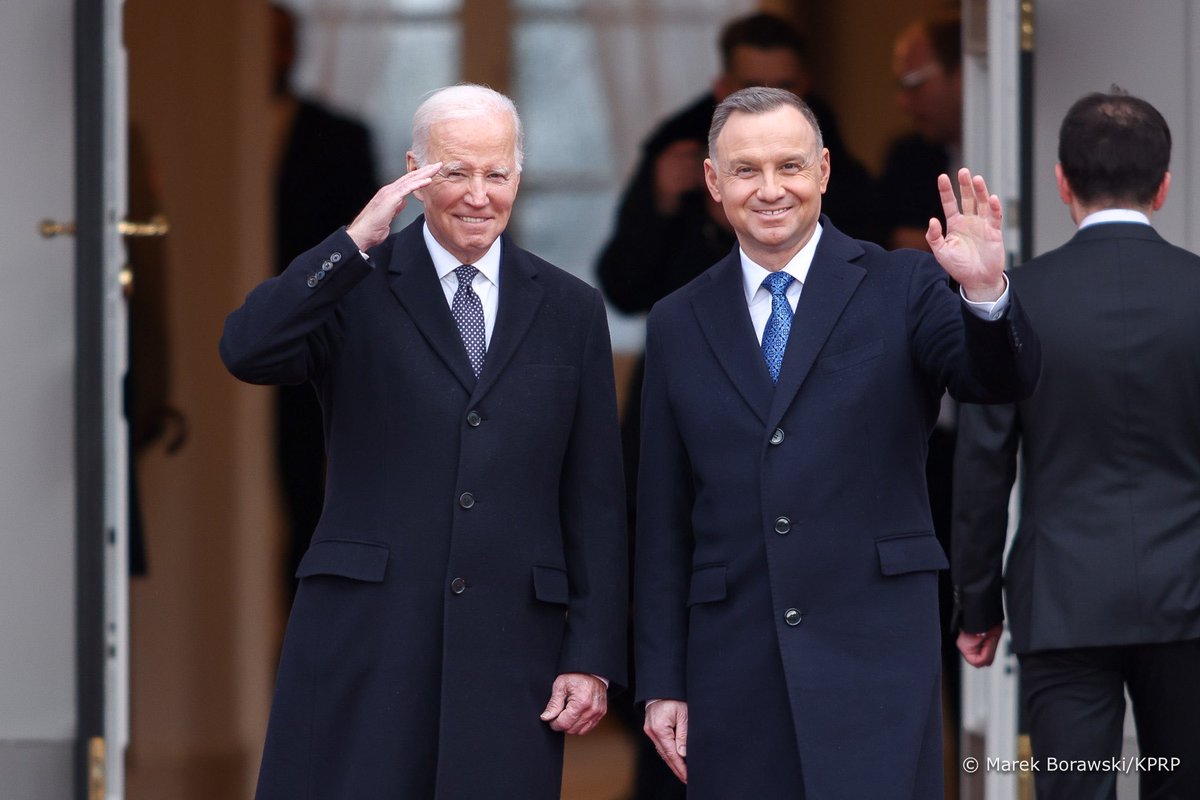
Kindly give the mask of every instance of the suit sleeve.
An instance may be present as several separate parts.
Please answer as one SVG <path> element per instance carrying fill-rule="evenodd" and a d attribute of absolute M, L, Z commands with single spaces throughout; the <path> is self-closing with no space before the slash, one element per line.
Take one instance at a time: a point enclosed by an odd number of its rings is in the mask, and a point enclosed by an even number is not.
<path fill-rule="evenodd" d="M 243 305 L 227 316 L 220 344 L 221 358 L 231 373 L 243 381 L 256 384 L 299 384 L 311 379 L 317 374 L 337 340 L 336 309 L 341 299 L 373 270 L 372 265 L 362 257 L 343 227 L 315 247 L 297 257 L 279 276 L 266 280 L 248 294 Z"/>
<path fill-rule="evenodd" d="M 581 368 L 581 380 L 575 417 L 563 465 L 560 504 L 570 591 L 566 632 L 558 673 L 581 672 L 602 676 L 615 685 L 627 685 L 628 561 L 625 502 L 612 355 L 605 309 L 599 292 L 593 291 L 591 317 Z"/>
<path fill-rule="evenodd" d="M 636 546 L 635 635 L 636 661 L 636 700 L 643 702 L 650 699 L 686 699 L 686 664 L 688 617 L 687 603 L 692 557 L 691 517 L 694 499 L 690 461 L 670 402 L 661 329 L 653 312 L 648 325 L 645 379 L 642 408 L 642 436 L 639 475 Z"/>
<path fill-rule="evenodd" d="M 986 631 L 1003 620 L 1002 590 L 1003 556 L 1007 533 L 1009 500 L 1015 477 L 1019 436 L 1019 419 L 1016 407 L 1010 404 L 988 406 L 963 404 L 960 408 L 954 467 L 953 515 L 951 552 L 955 602 L 955 629 L 976 633 Z"/>

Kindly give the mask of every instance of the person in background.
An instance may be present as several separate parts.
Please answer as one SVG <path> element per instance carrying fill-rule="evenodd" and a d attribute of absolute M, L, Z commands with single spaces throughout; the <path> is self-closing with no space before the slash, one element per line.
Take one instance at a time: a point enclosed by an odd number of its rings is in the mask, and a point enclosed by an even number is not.
<path fill-rule="evenodd" d="M 292 12 L 280 4 L 270 5 L 273 63 L 273 106 L 277 156 L 274 188 L 276 273 L 282 273 L 293 259 L 313 246 L 325 233 L 349 222 L 373 195 L 378 185 L 370 132 L 362 123 L 295 92 L 290 83 L 296 57 L 297 21 Z M 295 574 L 320 516 L 324 496 L 326 457 L 321 410 L 312 386 L 277 386 L 275 450 L 287 525 L 282 581 L 289 606 L 296 588 Z"/>
<path fill-rule="evenodd" d="M 935 185 L 937 174 L 951 174 L 962 166 L 962 72 L 961 19 L 958 12 L 947 12 L 942 15 L 916 21 L 904 28 L 894 44 L 893 70 L 897 86 L 897 104 L 912 123 L 914 131 L 892 142 L 887 154 L 880 184 L 880 199 L 887 246 L 891 248 L 909 247 L 928 250 L 924 235 L 929 218 L 940 216 L 941 208 Z"/>

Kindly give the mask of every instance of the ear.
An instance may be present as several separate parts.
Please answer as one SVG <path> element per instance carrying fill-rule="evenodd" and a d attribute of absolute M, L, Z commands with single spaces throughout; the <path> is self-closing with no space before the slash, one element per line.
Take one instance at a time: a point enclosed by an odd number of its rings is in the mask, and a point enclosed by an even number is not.
<path fill-rule="evenodd" d="M 830 154 L 828 148 L 823 148 L 820 163 L 820 180 L 819 187 L 822 195 L 826 193 L 828 184 L 831 174 L 831 165 Z"/>
<path fill-rule="evenodd" d="M 1070 207 L 1074 199 L 1073 193 L 1062 169 L 1061 164 L 1055 164 L 1055 177 L 1059 195 L 1062 202 Z"/>
<path fill-rule="evenodd" d="M 1171 177 L 1170 172 L 1165 172 L 1151 205 L 1151 210 L 1156 212 L 1162 208 L 1167 198 L 1169 191 Z"/>
<path fill-rule="evenodd" d="M 712 199 L 718 203 L 722 202 L 717 172 L 716 168 L 711 159 L 707 158 L 703 162 L 705 182 Z"/>

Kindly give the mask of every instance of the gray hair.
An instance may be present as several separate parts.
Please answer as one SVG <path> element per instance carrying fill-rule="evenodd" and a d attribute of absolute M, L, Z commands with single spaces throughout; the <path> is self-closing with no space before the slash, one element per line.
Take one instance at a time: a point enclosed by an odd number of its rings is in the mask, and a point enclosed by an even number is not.
<path fill-rule="evenodd" d="M 810 107 L 794 93 L 781 89 L 762 87 L 749 87 L 732 93 L 715 108 L 708 138 L 709 159 L 717 165 L 716 146 L 717 140 L 729 118 L 733 113 L 760 114 L 768 113 L 782 107 L 789 106 L 798 110 L 805 118 L 810 125 L 815 135 L 817 154 L 823 149 L 823 139 L 818 121 Z"/>
<path fill-rule="evenodd" d="M 524 154 L 524 130 L 515 105 L 510 98 L 486 86 L 475 84 L 463 83 L 433 91 L 419 106 L 414 114 L 412 126 L 412 151 L 419 167 L 429 163 L 429 144 L 431 129 L 434 124 L 447 120 L 471 118 L 495 114 L 508 114 L 512 121 L 515 135 L 513 156 L 517 172 L 522 170 Z"/>

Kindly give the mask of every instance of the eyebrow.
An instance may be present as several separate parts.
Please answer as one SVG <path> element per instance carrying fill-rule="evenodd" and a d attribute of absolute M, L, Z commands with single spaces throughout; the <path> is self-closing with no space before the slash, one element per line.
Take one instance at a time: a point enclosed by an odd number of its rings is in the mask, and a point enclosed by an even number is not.
<path fill-rule="evenodd" d="M 445 163 L 439 172 L 460 171 L 472 171 L 466 163 L 459 161 Z M 504 166 L 489 166 L 481 167 L 478 171 L 485 173 L 498 173 L 508 175 L 512 173 L 512 168 Z"/>

